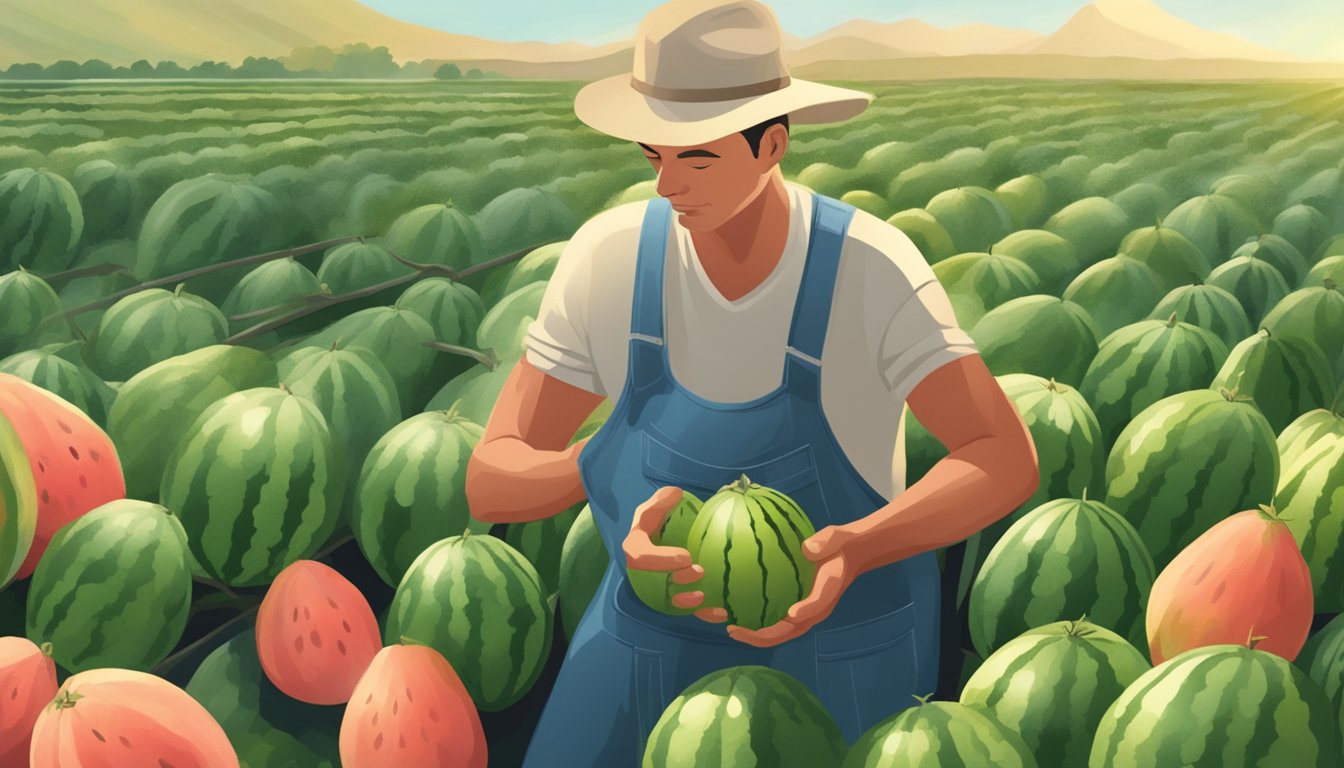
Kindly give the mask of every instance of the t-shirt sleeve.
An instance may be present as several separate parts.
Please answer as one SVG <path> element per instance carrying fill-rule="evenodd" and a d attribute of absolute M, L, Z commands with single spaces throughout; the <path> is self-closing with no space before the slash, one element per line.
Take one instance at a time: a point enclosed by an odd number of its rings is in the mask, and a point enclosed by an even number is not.
<path fill-rule="evenodd" d="M 902 233 L 903 251 L 895 259 L 901 267 L 903 291 L 897 296 L 892 315 L 879 346 L 879 369 L 895 402 L 903 404 L 911 391 L 930 373 L 945 364 L 962 356 L 979 352 L 974 342 L 958 324 L 946 292 L 915 246 Z"/>
<path fill-rule="evenodd" d="M 572 385 L 599 394 L 604 394 L 594 361 L 589 322 L 591 301 L 594 285 L 592 270 L 592 253 L 601 233 L 593 220 L 589 220 L 575 232 L 562 251 L 555 270 L 544 292 L 537 318 L 529 324 L 524 339 L 524 354 L 531 364 L 545 373 Z"/>

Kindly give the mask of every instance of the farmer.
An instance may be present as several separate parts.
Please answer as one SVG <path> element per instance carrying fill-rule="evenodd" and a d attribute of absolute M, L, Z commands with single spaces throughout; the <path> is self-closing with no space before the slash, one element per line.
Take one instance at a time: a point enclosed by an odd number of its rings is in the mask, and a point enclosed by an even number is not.
<path fill-rule="evenodd" d="M 640 147 L 656 173 L 658 197 L 605 210 L 583 224 L 566 245 L 526 339 L 526 352 L 508 378 L 467 469 L 471 513 L 485 522 L 523 522 L 551 516 L 587 498 L 611 561 L 596 595 L 579 624 L 527 753 L 526 768 L 639 766 L 648 734 L 665 708 L 687 686 L 709 672 L 735 665 L 766 665 L 793 675 L 817 694 L 851 744 L 866 729 L 935 690 L 938 669 L 939 575 L 934 550 L 965 539 L 1022 504 L 1038 485 L 1037 459 L 1028 431 L 955 319 L 948 299 L 919 251 L 902 232 L 872 215 L 783 179 L 779 164 L 788 147 L 790 123 L 840 122 L 864 111 L 872 95 L 789 77 L 776 16 L 757 0 L 673 0 L 647 14 L 637 31 L 633 73 L 592 82 L 578 93 L 574 110 L 584 124 Z M 682 585 L 704 575 L 685 549 L 652 545 L 650 537 L 686 490 L 703 500 L 743 474 L 796 499 L 818 530 L 803 549 L 817 567 L 814 589 L 778 623 L 755 631 L 729 625 L 721 607 L 673 617 L 646 607 L 629 586 L 626 567 L 668 572 Z M 906 490 L 902 413 L 906 402 L 951 454 Z M 566 448 L 579 426 L 606 396 L 615 408 L 597 434 Z M 695 590 L 674 600 L 684 608 L 699 606 L 702 594 Z"/>

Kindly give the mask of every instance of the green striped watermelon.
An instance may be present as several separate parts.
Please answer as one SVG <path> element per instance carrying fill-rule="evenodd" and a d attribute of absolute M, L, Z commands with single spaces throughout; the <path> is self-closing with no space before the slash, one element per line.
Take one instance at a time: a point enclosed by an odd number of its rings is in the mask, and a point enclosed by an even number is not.
<path fill-rule="evenodd" d="M 399 216 L 387 231 L 384 241 L 386 247 L 403 258 L 416 263 L 441 265 L 460 270 L 474 264 L 481 251 L 481 237 L 475 222 L 465 213 L 450 203 L 436 203 L 418 207 Z"/>
<path fill-rule="evenodd" d="M 1332 231 L 1330 219 L 1317 209 L 1309 205 L 1299 203 L 1285 208 L 1279 212 L 1271 226 L 1272 233 L 1281 237 L 1289 242 L 1306 258 L 1311 258 Z"/>
<path fill-rule="evenodd" d="M 1030 749 L 1020 736 L 980 709 L 957 702 L 929 701 L 924 697 L 919 704 L 887 718 L 865 733 L 850 750 L 841 768 L 973 768 L 993 766 L 997 768 L 1036 768 L 1038 764 Z"/>
<path fill-rule="evenodd" d="M 1078 390 L 1056 381 L 1024 373 L 1015 373 L 996 377 L 1005 395 L 1012 401 L 1030 432 L 1038 458 L 1040 482 L 1032 496 L 1018 508 L 1019 514 L 1037 507 L 1051 499 L 1076 498 L 1087 488 L 1100 489 L 1103 485 L 1106 452 L 1098 422 L 1090 406 Z"/>
<path fill-rule="evenodd" d="M 1215 334 L 1230 348 L 1252 333 L 1252 326 L 1244 308 L 1236 297 L 1225 289 L 1214 285 L 1198 283 L 1181 287 L 1168 293 L 1148 315 L 1148 319 L 1166 320 L 1174 313 L 1178 320 L 1209 330 Z"/>
<path fill-rule="evenodd" d="M 1052 215 L 1041 227 L 1045 230 L 1060 235 L 1075 246 L 1081 264 L 1085 270 L 1107 258 L 1114 256 L 1123 238 L 1131 229 L 1128 214 L 1118 204 L 1104 197 L 1092 196 L 1074 201 Z"/>
<path fill-rule="evenodd" d="M 1289 294 L 1268 312 L 1261 324 L 1277 337 L 1292 337 L 1315 344 L 1325 354 L 1326 360 L 1333 365 L 1336 379 L 1344 381 L 1344 291 L 1332 280 L 1328 284 L 1316 287 L 1306 287 Z"/>
<path fill-rule="evenodd" d="M 695 587 L 683 588 L 672 580 L 670 572 L 647 571 L 627 568 L 627 576 L 634 591 L 646 604 L 658 611 L 671 615 L 689 615 L 704 606 L 682 608 L 672 603 L 671 596 L 684 591 L 695 591 Z M 668 512 L 663 524 L 655 536 L 651 537 L 653 544 L 683 548 L 687 548 L 690 535 L 704 503 L 695 496 L 683 490 L 682 497 L 676 506 Z"/>
<path fill-rule="evenodd" d="M 1340 716 L 1344 726 L 1344 614 L 1339 614 L 1311 636 L 1295 661 L 1298 667 L 1307 673 L 1309 677 L 1321 687 Z"/>
<path fill-rule="evenodd" d="M 60 352 L 69 352 L 71 347 L 81 347 L 84 342 L 62 342 L 14 354 L 0 361 L 0 372 L 14 375 L 57 395 L 75 406 L 102 428 L 107 426 L 107 407 L 115 397 L 115 392 L 105 383 L 79 362 L 73 362 L 71 358 L 79 359 L 77 350 L 68 356 L 63 356 Z"/>
<path fill-rule="evenodd" d="M 1311 571 L 1316 612 L 1336 612 L 1344 610 L 1344 514 L 1344 436 L 1322 434 L 1316 442 L 1294 457 L 1291 464 L 1283 466 L 1273 503 L 1292 532 Z"/>
<path fill-rule="evenodd" d="M 471 516 L 465 492 L 466 468 L 471 455 L 482 434 L 484 428 L 451 410 L 423 412 L 395 425 L 375 442 L 362 465 L 353 502 L 351 529 L 365 557 L 386 583 L 395 588 L 417 557 L 434 543 L 468 529 L 475 533 L 488 533 L 492 525 Z"/>
<path fill-rule="evenodd" d="M 1102 342 L 1079 387 L 1079 391 L 1096 415 L 1105 447 L 1108 452 L 1122 429 L 1142 410 L 1162 398 L 1185 391 L 1208 387 L 1228 356 L 1228 347 L 1213 332 L 1178 320 L 1174 311 L 1165 321 L 1142 320 L 1115 331 Z"/>
<path fill-rule="evenodd" d="M 326 285 L 335 296 L 357 291 L 412 274 L 414 270 L 395 259 L 386 247 L 370 241 L 355 241 L 336 246 L 327 252 L 316 274 L 317 283 Z M 362 298 L 342 303 L 338 309 L 343 315 L 371 307 L 391 304 L 405 289 L 401 286 L 394 286 Z"/>
<path fill-rule="evenodd" d="M 56 320 L 43 324 L 43 320 L 62 311 L 63 307 L 56 293 L 47 282 L 21 266 L 17 271 L 0 274 L 0 357 L 70 338 L 70 334 L 65 320 Z"/>
<path fill-rule="evenodd" d="M 138 257 L 133 272 L 143 280 L 152 280 L 225 261 L 278 250 L 286 245 L 287 221 L 281 205 L 274 195 L 252 184 L 246 176 L 209 173 L 171 185 L 150 207 L 138 235 Z M 222 302 L 229 292 L 250 270 L 251 266 L 237 266 L 199 276 L 188 281 L 188 289 L 213 303 Z"/>
<path fill-rule="evenodd" d="M 241 390 L 278 385 L 276 365 L 258 350 L 227 345 L 214 345 L 176 356 L 141 371 L 121 386 L 109 410 L 107 432 L 115 444 L 123 466 L 128 497 L 153 501 L 158 500 L 165 464 L 194 421 L 205 409 L 218 400 Z"/>
<path fill-rule="evenodd" d="M 534 565 L 548 597 L 554 597 L 558 591 L 561 554 L 567 535 L 579 512 L 587 504 L 585 500 L 546 518 L 520 523 L 507 524 L 504 539 Z"/>
<path fill-rule="evenodd" d="M 477 346 L 481 349 L 491 349 L 500 360 L 515 360 L 522 357 L 524 352 L 523 342 L 532 321 L 539 315 L 541 302 L 548 284 L 544 282 L 535 282 L 521 288 L 501 298 L 485 315 L 481 321 L 477 333 Z"/>
<path fill-rule="evenodd" d="M 1063 292 L 1062 299 L 1073 302 L 1084 308 L 1097 326 L 1097 339 L 1102 341 L 1117 329 L 1144 318 L 1163 297 L 1164 291 L 1161 277 L 1144 262 L 1121 253 L 1101 260 L 1086 269 L 1073 280 Z"/>
<path fill-rule="evenodd" d="M 1160 572 L 1180 550 L 1217 522 L 1237 512 L 1272 501 L 1279 474 L 1279 457 L 1273 428 L 1250 399 L 1231 391 L 1202 389 L 1177 394 L 1160 400 L 1142 411 L 1125 427 L 1111 450 L 1106 467 L 1106 504 L 1134 524 Z"/>
<path fill-rule="evenodd" d="M 546 282 L 551 278 L 562 254 L 569 241 L 565 240 L 545 245 L 531 251 L 521 259 L 506 268 L 502 266 L 490 270 L 479 296 L 486 306 L 492 306 L 505 296 L 520 288 L 535 282 Z"/>
<path fill-rule="evenodd" d="M 802 553 L 802 543 L 816 532 L 806 513 L 788 495 L 754 483 L 745 475 L 724 487 L 704 502 L 686 539 L 693 562 L 703 567 L 704 574 L 694 585 L 705 596 L 699 608 L 722 607 L 727 611 L 728 623 L 753 630 L 772 625 L 785 617 L 789 608 L 811 592 L 816 565 Z"/>
<path fill-rule="evenodd" d="M 181 519 L 194 557 L 206 574 L 230 586 L 255 586 L 269 584 L 288 564 L 311 557 L 326 543 L 340 519 L 343 472 L 339 464 L 341 453 L 319 408 L 306 398 L 278 388 L 261 387 L 237 392 L 213 403 L 201 413 L 167 461 L 160 490 L 160 502 Z"/>
<path fill-rule="evenodd" d="M 957 251 L 945 227 L 923 208 L 910 208 L 893 214 L 885 222 L 905 233 L 929 264 L 935 264 L 954 255 Z M 821 190 L 813 185 L 801 182 L 811 188 Z"/>
<path fill-rule="evenodd" d="M 71 181 L 79 199 L 85 222 L 83 239 L 87 242 L 100 242 L 133 234 L 138 228 L 144 213 L 145 204 L 137 176 L 134 172 L 102 158 L 83 163 L 75 168 Z"/>
<path fill-rule="evenodd" d="M 1004 255 L 978 252 L 957 255 L 933 265 L 933 273 L 945 289 L 954 310 L 958 325 L 964 328 L 972 327 L 987 311 L 1011 299 L 1041 293 L 1042 287 L 1041 280 L 1025 262 Z"/>
<path fill-rule="evenodd" d="M 1094 739 L 1088 768 L 1251 768 L 1257 766 L 1311 766 L 1315 768 L 1337 768 L 1344 763 L 1338 719 L 1322 689 L 1302 671 L 1276 654 L 1236 645 L 1212 645 L 1186 651 L 1144 673 L 1127 688 L 1101 718 Z"/>
<path fill-rule="evenodd" d="M 1267 262 L 1250 255 L 1245 255 L 1222 263 L 1212 271 L 1207 279 L 1208 284 L 1225 289 L 1236 297 L 1253 326 L 1258 326 L 1267 313 L 1289 293 L 1291 288 L 1277 268 Z"/>
<path fill-rule="evenodd" d="M 991 246 L 990 253 L 1012 257 L 1028 265 L 1039 276 L 1041 283 L 1040 294 L 1057 295 L 1083 270 L 1076 249 L 1069 241 L 1054 233 L 1039 229 L 1016 231 Z"/>
<path fill-rule="evenodd" d="M 990 245 L 1002 239 L 1015 229 L 1012 218 L 1004 204 L 989 190 L 979 186 L 960 186 L 937 193 L 924 207 L 948 232 L 958 253 L 986 251 Z"/>
<path fill-rule="evenodd" d="M 542 672 L 553 638 L 553 616 L 535 568 L 510 545 L 490 535 L 474 535 L 468 530 L 461 535 L 445 538 L 427 548 L 414 561 L 399 584 L 389 610 L 384 643 L 395 643 L 403 636 L 416 638 L 442 653 L 456 671 L 480 711 L 500 711 L 519 701 L 532 687 Z"/>
<path fill-rule="evenodd" d="M 33 573 L 27 604 L 26 635 L 36 643 L 52 642 L 53 657 L 66 671 L 77 672 L 100 667 L 116 667 L 147 671 L 167 657 L 181 638 L 188 619 L 192 594 L 187 535 L 178 520 L 166 507 L 124 498 L 98 506 L 57 531 Z"/>
<path fill-rule="evenodd" d="M 595 524 L 590 506 L 585 504 L 568 532 L 562 550 L 559 577 L 558 601 L 562 628 L 567 641 L 572 640 L 575 631 L 598 589 L 610 561 L 608 553 Z"/>
<path fill-rule="evenodd" d="M 537 247 L 546 243 L 570 238 L 581 223 L 570 208 L 559 195 L 532 187 L 518 186 L 499 195 L 482 207 L 473 218 L 481 235 L 481 249 L 475 263 L 508 254 L 526 247 Z"/>
<path fill-rule="evenodd" d="M 176 356 L 222 342 L 229 334 L 227 319 L 216 307 L 204 298 L 183 291 L 184 284 L 179 284 L 173 293 L 161 288 L 150 288 L 125 297 L 113 304 L 102 317 L 88 348 L 86 357 L 92 370 L 106 381 L 126 381 L 150 366 Z"/>
<path fill-rule="evenodd" d="M 422 317 L 408 310 L 384 306 L 361 310 L 343 318 L 327 328 L 299 343 L 299 347 L 331 348 L 338 343 L 342 348 L 362 347 L 380 357 L 395 381 L 402 418 L 422 411 L 422 405 L 428 398 L 424 395 L 425 388 L 434 383 L 427 378 L 437 352 L 424 344 L 435 341 L 434 329 Z"/>
<path fill-rule="evenodd" d="M 1283 237 L 1273 234 L 1263 234 L 1254 240 L 1250 240 L 1238 247 L 1232 255 L 1233 259 L 1250 256 L 1268 263 L 1277 269 L 1291 291 L 1301 285 L 1309 270 L 1309 265 L 1306 259 L 1298 249 Z"/>
<path fill-rule="evenodd" d="M 305 266 L 291 256 L 263 263 L 250 270 L 230 291 L 219 307 L 221 312 L 229 319 L 230 334 L 237 334 L 277 316 L 294 307 L 300 298 L 321 293 L 321 287 L 315 275 Z M 264 346 L 260 339 L 276 343 L 281 338 L 293 333 L 288 325 L 249 343 L 258 349 Z M 240 320 L 231 320 L 235 316 L 259 312 L 263 310 L 273 310 L 268 313 Z"/>
<path fill-rule="evenodd" d="M 26 558 L 34 539 L 38 511 L 37 492 L 28 456 L 14 427 L 4 414 L 0 412 L 0 589 L 9 584 Z"/>
<path fill-rule="evenodd" d="M 971 588 L 968 620 L 975 648 L 985 657 L 1028 629 L 1082 614 L 1141 648 L 1146 642 L 1144 621 L 1148 596 L 1156 576 L 1154 563 L 1133 526 L 1116 512 L 1084 495 L 1082 499 L 1056 498 L 1032 510 L 1012 525 L 991 551 Z"/>
<path fill-rule="evenodd" d="M 1311 449 L 1322 439 L 1332 438 L 1344 438 L 1344 385 L 1339 390 L 1331 410 L 1323 409 L 1315 409 L 1299 417 L 1289 424 L 1278 436 L 1277 441 L 1282 467 L 1286 470 L 1293 465 L 1302 454 Z"/>
<path fill-rule="evenodd" d="M 486 312 L 486 307 L 480 295 L 464 284 L 442 277 L 420 279 L 407 288 L 395 302 L 395 307 L 420 315 L 431 325 L 438 343 L 476 348 L 477 331 Z M 436 353 L 427 376 L 427 385 L 436 386 L 440 382 L 446 382 L 479 364 L 470 356 L 440 351 Z"/>
<path fill-rule="evenodd" d="M 1180 204 L 1165 217 L 1163 224 L 1179 231 L 1199 247 L 1211 264 L 1216 266 L 1227 261 L 1233 251 L 1248 239 L 1260 235 L 1264 230 L 1263 225 L 1247 207 L 1237 199 L 1225 195 L 1211 194 L 1193 197 Z"/>
<path fill-rule="evenodd" d="M 1159 220 L 1173 210 L 1175 204 L 1171 193 L 1163 187 L 1150 181 L 1139 181 L 1128 186 L 1110 197 L 1125 210 L 1132 222 Z"/>
<path fill-rule="evenodd" d="M 1021 231 L 1028 231 L 1024 228 L 1037 227 L 1046 219 L 1046 210 L 1049 194 L 1046 185 L 1038 175 L 1026 174 L 1008 180 L 996 187 L 994 193 L 1008 210 L 1015 225 Z"/>
<path fill-rule="evenodd" d="M 1077 304 L 1051 296 L 1035 295 L 1010 300 L 988 312 L 968 332 L 993 374 L 1028 373 L 1077 386 L 1098 349 L 1099 329 L 1086 310 Z"/>
<path fill-rule="evenodd" d="M 698 768 L 702 766 L 733 766 L 737 768 L 762 768 L 797 765 L 812 768 L 840 768 L 848 748 L 837 724 L 815 694 L 804 684 L 788 674 L 769 667 L 752 665 L 730 667 L 709 673 L 686 688 L 666 708 L 648 736 L 641 768 Z"/>
<path fill-rule="evenodd" d="M 1326 285 L 1328 279 L 1336 285 L 1344 284 L 1344 255 L 1336 255 L 1321 260 L 1314 264 L 1303 283 L 1303 287 Z"/>
<path fill-rule="evenodd" d="M 1076 621 L 1057 621 L 1030 629 L 1009 641 L 987 658 L 966 684 L 959 698 L 962 704 L 979 708 L 1021 738 L 1041 765 L 1062 768 L 1086 768 L 1096 727 L 1108 708 L 1128 686 L 1152 667 L 1137 649 L 1118 634 L 1083 618 Z"/>
<path fill-rule="evenodd" d="M 9 272 L 22 266 L 44 274 L 59 272 L 67 268 L 75 254 L 84 230 L 84 215 L 76 190 L 64 177 L 45 169 L 17 168 L 0 176 L 0 209 L 6 213 L 0 220 L 0 273 Z"/>
<path fill-rule="evenodd" d="M 1147 265 L 1159 275 L 1166 292 L 1190 283 L 1191 276 L 1198 280 L 1206 279 L 1212 269 L 1208 259 L 1200 249 L 1181 232 L 1158 222 L 1155 226 L 1142 228 L 1131 231 L 1120 244 L 1119 249 L 1128 256 Z"/>
<path fill-rule="evenodd" d="M 290 391 L 311 400 L 322 413 L 344 458 L 343 474 L 345 489 L 344 511 L 350 515 L 355 489 L 367 454 L 374 444 L 400 421 L 400 406 L 394 381 L 377 355 L 360 346 L 334 349 L 301 348 L 295 352 L 309 352 L 291 366 L 278 365 L 286 369 L 280 380 Z"/>
<path fill-rule="evenodd" d="M 1332 367 L 1316 343 L 1291 336 L 1279 336 L 1262 327 L 1259 332 L 1241 341 L 1232 349 L 1210 385 L 1214 388 L 1236 388 L 1253 399 L 1276 433 L 1283 430 L 1292 420 L 1309 411 L 1329 405 L 1335 390 Z"/>

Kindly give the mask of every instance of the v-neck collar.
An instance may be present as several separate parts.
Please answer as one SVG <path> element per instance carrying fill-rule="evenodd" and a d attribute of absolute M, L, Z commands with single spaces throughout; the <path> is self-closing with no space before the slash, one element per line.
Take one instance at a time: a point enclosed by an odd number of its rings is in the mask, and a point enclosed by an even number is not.
<path fill-rule="evenodd" d="M 679 224 L 674 215 L 672 223 L 685 247 L 683 257 L 692 261 L 692 268 L 704 291 L 722 308 L 736 311 L 752 304 L 778 282 L 790 265 L 791 253 L 803 250 L 798 240 L 807 236 L 806 228 L 807 212 L 802 210 L 803 200 L 811 193 L 805 194 L 793 182 L 785 181 L 789 206 L 788 232 L 784 249 L 770 273 L 747 293 L 734 300 L 727 299 L 709 277 L 696 251 L 688 229 Z"/>

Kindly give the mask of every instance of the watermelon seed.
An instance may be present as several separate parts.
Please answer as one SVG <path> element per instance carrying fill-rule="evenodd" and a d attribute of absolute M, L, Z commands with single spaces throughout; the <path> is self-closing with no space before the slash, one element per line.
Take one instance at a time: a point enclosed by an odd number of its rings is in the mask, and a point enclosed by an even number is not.
<path fill-rule="evenodd" d="M 338 639 L 337 642 L 337 646 L 338 650 L 341 655 L 346 655 L 347 652 L 345 647 L 343 641 Z"/>
<path fill-rule="evenodd" d="M 12 700 L 16 699 L 18 691 L 17 687 L 16 687 L 12 689 L 10 698 Z"/>
<path fill-rule="evenodd" d="M 69 446 L 68 449 L 70 453 L 75 460 L 79 460 L 79 456 L 78 452 L 74 446 Z"/>
<path fill-rule="evenodd" d="M 80 475 L 78 478 L 79 485 L 83 488 L 87 488 L 87 480 L 84 475 Z"/>
<path fill-rule="evenodd" d="M 372 694 L 370 693 L 366 699 L 365 705 L 366 703 L 366 705 L 370 703 L 371 703 L 372 698 Z"/>
<path fill-rule="evenodd" d="M 106 740 L 100 732 L 96 729 L 91 729 L 91 731 L 96 738 L 101 742 L 106 742 Z"/>
<path fill-rule="evenodd" d="M 310 617 L 310 612 L 307 606 L 304 606 L 303 612 L 305 620 L 310 620 L 311 616 Z"/>
<path fill-rule="evenodd" d="M 96 449 L 90 449 L 89 454 L 91 460 L 96 463 L 100 461 L 100 456 Z"/>
<path fill-rule="evenodd" d="M 49 495 L 47 489 L 44 488 L 42 491 L 41 496 L 43 503 L 49 503 Z"/>
<path fill-rule="evenodd" d="M 327 600 L 328 604 L 334 609 L 338 609 L 339 607 L 338 605 L 332 598 L 328 597 Z"/>
<path fill-rule="evenodd" d="M 302 636 L 295 636 L 295 649 L 297 653 L 301 653 L 303 649 L 303 640 Z"/>
<path fill-rule="evenodd" d="M 376 727 L 377 723 L 379 713 L 375 712 L 372 719 L 372 725 Z"/>
<path fill-rule="evenodd" d="M 299 608 L 295 607 L 293 613 L 292 621 L 297 623 L 298 619 L 298 609 Z"/>
<path fill-rule="evenodd" d="M 430 720 L 437 723 L 439 719 L 436 710 L 430 709 L 428 715 Z"/>
<path fill-rule="evenodd" d="M 427 734 L 423 725 L 420 728 L 420 732 L 423 740 L 427 743 L 429 742 L 429 738 Z"/>
<path fill-rule="evenodd" d="M 413 703 L 413 698 L 410 687 L 406 687 L 405 692 L 409 702 Z"/>
<path fill-rule="evenodd" d="M 173 764 L 170 763 L 163 758 L 159 758 L 158 761 L 160 768 L 174 768 Z"/>
<path fill-rule="evenodd" d="M 382 734 L 380 732 L 374 741 L 374 746 L 375 750 L 380 749 L 383 738 Z"/>
<path fill-rule="evenodd" d="M 57 424 L 64 432 L 68 434 L 72 434 L 73 430 L 61 419 L 57 419 Z M 71 449 L 72 453 L 74 452 L 73 446 Z"/>
<path fill-rule="evenodd" d="M 398 714 L 399 700 L 394 699 L 392 711 L 394 716 Z"/>
<path fill-rule="evenodd" d="M 401 735 L 399 739 L 399 747 L 403 749 L 407 748 L 404 735 Z"/>
<path fill-rule="evenodd" d="M 43 462 L 39 461 L 38 466 L 39 472 L 45 473 L 45 466 Z"/>
<path fill-rule="evenodd" d="M 342 619 L 342 624 L 343 628 L 346 633 L 351 633 L 352 630 L 347 620 Z"/>
<path fill-rule="evenodd" d="M 119 739 L 124 746 L 129 749 L 131 745 L 128 739 L 124 736 L 120 736 Z"/>
<path fill-rule="evenodd" d="M 315 629 L 310 634 L 310 641 L 315 648 L 321 648 L 321 642 L 319 633 Z"/>

